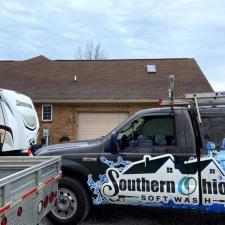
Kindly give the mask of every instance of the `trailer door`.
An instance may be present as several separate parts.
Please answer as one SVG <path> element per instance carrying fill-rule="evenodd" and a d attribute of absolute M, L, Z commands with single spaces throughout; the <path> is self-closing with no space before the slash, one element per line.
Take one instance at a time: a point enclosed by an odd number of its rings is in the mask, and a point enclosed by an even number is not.
<path fill-rule="evenodd" d="M 5 103 L 0 101 L 0 152 L 7 151 L 8 151 L 12 150 L 13 146 L 13 136 L 12 129 L 10 127 L 6 126 L 6 115 L 4 113 L 4 107 L 3 104 Z"/>

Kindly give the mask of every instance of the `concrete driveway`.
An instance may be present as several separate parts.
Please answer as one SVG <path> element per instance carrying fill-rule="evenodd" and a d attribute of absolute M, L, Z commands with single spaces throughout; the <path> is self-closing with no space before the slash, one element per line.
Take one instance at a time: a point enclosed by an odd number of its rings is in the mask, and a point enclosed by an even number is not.
<path fill-rule="evenodd" d="M 154 208 L 142 207 L 120 206 L 107 206 L 103 207 L 94 207 L 88 217 L 81 225 L 146 225 L 206 225 L 225 225 L 225 215 L 219 214 L 209 214 L 188 210 L 189 211 L 169 209 Z M 52 225 L 46 218 L 41 225 Z"/>

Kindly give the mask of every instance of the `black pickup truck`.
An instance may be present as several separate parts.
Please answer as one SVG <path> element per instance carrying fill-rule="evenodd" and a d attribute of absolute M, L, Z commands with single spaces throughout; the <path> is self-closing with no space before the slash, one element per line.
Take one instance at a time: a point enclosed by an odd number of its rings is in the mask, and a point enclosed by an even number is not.
<path fill-rule="evenodd" d="M 86 217 L 92 204 L 96 205 L 113 204 L 126 204 L 142 206 L 152 206 L 199 209 L 207 211 L 225 212 L 225 106 L 200 106 L 197 111 L 195 107 L 166 107 L 143 110 L 133 115 L 107 135 L 94 140 L 73 142 L 48 146 L 37 151 L 37 155 L 61 155 L 63 176 L 59 183 L 59 193 L 57 205 L 49 215 L 54 224 L 76 224 Z M 198 122 L 199 110 L 202 122 Z"/>

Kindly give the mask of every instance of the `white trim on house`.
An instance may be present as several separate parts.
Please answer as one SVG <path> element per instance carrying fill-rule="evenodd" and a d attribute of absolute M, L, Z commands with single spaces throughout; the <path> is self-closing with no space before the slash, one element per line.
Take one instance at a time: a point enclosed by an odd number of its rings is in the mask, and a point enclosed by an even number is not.
<path fill-rule="evenodd" d="M 53 118 L 53 105 L 51 104 L 42 104 L 42 120 L 44 122 L 51 122 Z M 51 119 L 45 119 L 43 118 L 44 116 L 44 107 L 46 106 L 50 106 L 51 108 Z"/>
<path fill-rule="evenodd" d="M 96 100 L 51 100 L 45 99 L 47 100 L 33 100 L 34 103 L 47 103 L 45 102 L 52 103 L 59 103 L 66 104 L 64 103 L 77 104 L 115 104 L 119 103 L 124 104 L 131 104 L 148 103 L 158 103 L 159 100 L 157 99 L 139 99 L 129 100 L 131 99 L 125 100 L 127 99 L 123 100 L 106 99 Z"/>

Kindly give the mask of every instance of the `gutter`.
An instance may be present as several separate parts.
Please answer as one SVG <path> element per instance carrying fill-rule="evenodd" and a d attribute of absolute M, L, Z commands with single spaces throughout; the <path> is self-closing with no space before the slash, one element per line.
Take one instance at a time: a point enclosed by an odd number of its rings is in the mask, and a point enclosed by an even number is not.
<path fill-rule="evenodd" d="M 154 103 L 158 103 L 158 99 L 145 99 L 127 100 L 123 99 L 119 100 L 111 99 L 91 100 L 51 100 L 45 99 L 47 100 L 33 100 L 34 103 L 39 104 L 37 103 L 44 104 L 48 103 L 55 104 L 53 103 L 58 104 L 133 104 Z"/>

